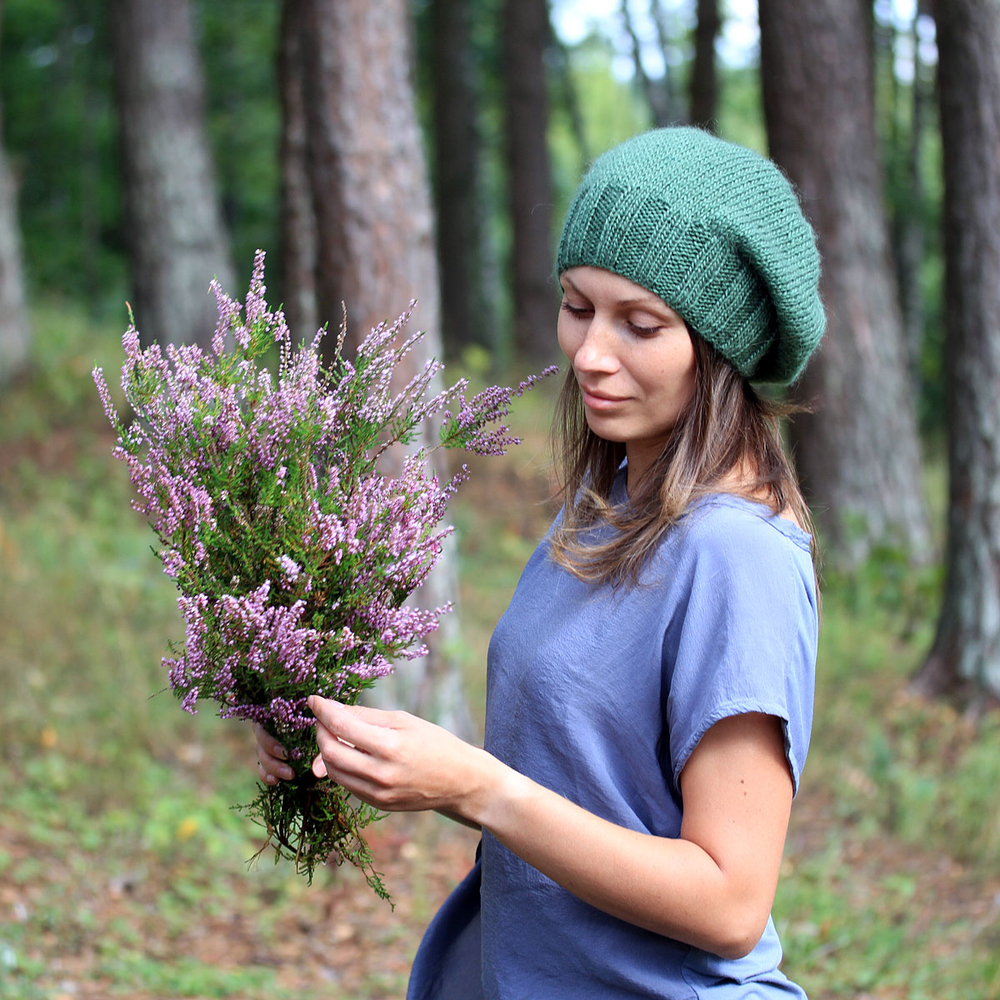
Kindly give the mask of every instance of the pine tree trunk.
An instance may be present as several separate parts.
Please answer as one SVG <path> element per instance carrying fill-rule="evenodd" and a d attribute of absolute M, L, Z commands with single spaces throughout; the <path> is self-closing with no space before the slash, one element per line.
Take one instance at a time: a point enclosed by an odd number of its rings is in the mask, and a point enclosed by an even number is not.
<path fill-rule="evenodd" d="M 426 330 L 426 337 L 395 374 L 401 389 L 432 357 L 441 357 L 438 285 L 430 193 L 410 74 L 410 39 L 407 0 L 385 0 L 377 5 L 364 0 L 303 0 L 302 45 L 306 103 L 308 161 L 317 235 L 316 287 L 320 322 L 329 321 L 332 330 L 339 328 L 342 302 L 346 304 L 348 320 L 347 355 L 382 319 L 394 320 L 414 297 L 420 301 L 408 331 Z M 403 664 L 392 680 L 385 678 L 370 694 L 376 704 L 406 708 L 465 736 L 473 735 L 460 670 L 444 653 L 456 627 L 455 614 L 443 616 L 441 630 L 430 637 L 431 656 Z M 452 550 L 448 549 L 414 598 L 421 607 L 440 607 L 457 596 L 457 574 Z M 414 448 L 434 442 L 416 441 Z"/>
<path fill-rule="evenodd" d="M 113 0 L 111 8 L 112 50 L 121 132 L 127 238 L 136 318 L 144 342 L 209 344 L 217 317 L 216 303 L 207 289 L 214 275 L 234 294 L 228 247 L 205 128 L 203 75 L 195 41 L 189 0 Z"/>
<path fill-rule="evenodd" d="M 20 233 L 18 222 L 16 185 L 11 173 L 2 144 L 0 144 L 0 386 L 7 384 L 24 369 L 27 363 L 29 352 L 29 326 L 25 302 Z"/>
<path fill-rule="evenodd" d="M 380 320 L 395 319 L 413 297 L 420 302 L 414 321 L 429 332 L 429 340 L 439 339 L 440 318 L 433 224 L 426 169 L 410 77 L 408 8 L 402 0 L 375 5 L 352 0 L 330 4 L 317 0 L 305 0 L 303 47 L 308 134 L 308 159 L 318 236 L 317 287 L 320 321 L 339 326 L 342 300 L 348 309 L 348 342 L 358 343 Z"/>
<path fill-rule="evenodd" d="M 863 4 L 857 0 L 760 0 L 762 87 L 771 154 L 797 186 L 817 234 L 824 267 L 822 291 L 828 314 L 828 331 L 800 386 L 800 396 L 815 405 L 815 413 L 797 416 L 792 428 L 799 471 L 823 534 L 829 561 L 850 565 L 865 557 L 876 546 L 886 544 L 904 548 L 913 559 L 927 559 L 930 545 L 913 394 L 910 389 L 906 351 L 883 200 L 882 174 L 877 155 L 870 35 Z"/>
<path fill-rule="evenodd" d="M 548 359 L 555 351 L 556 292 L 551 278 L 554 254 L 552 223 L 552 190 L 547 135 L 548 105 L 544 53 L 550 33 L 546 0 L 505 0 L 502 17 L 504 94 L 505 92 L 508 192 L 512 230 L 511 265 L 516 350 L 523 358 Z"/>
<path fill-rule="evenodd" d="M 319 327 L 315 287 L 317 246 L 316 226 L 306 155 L 307 128 L 303 70 L 302 33 L 303 3 L 299 0 L 283 0 L 277 70 L 281 102 L 281 138 L 279 155 L 281 183 L 280 244 L 282 302 L 289 326 L 296 339 L 311 337 Z"/>
<path fill-rule="evenodd" d="M 479 137 L 476 122 L 476 91 L 468 0 L 432 0 L 430 7 L 430 67 L 432 86 L 432 139 L 434 154 L 434 197 L 437 219 L 437 250 L 441 284 L 442 336 L 447 357 L 458 357 L 463 347 L 471 344 L 492 345 L 496 334 L 490 319 L 495 312 L 486 307 L 483 258 L 483 201 L 479 175 Z"/>
<path fill-rule="evenodd" d="M 692 124 L 714 131 L 718 112 L 718 78 L 715 55 L 715 44 L 722 27 L 718 0 L 697 0 L 697 17 L 694 35 L 694 52 L 689 85 L 690 109 L 690 120 Z"/>
<path fill-rule="evenodd" d="M 1000 391 L 1000 93 L 1000 7 L 995 0 L 949 0 L 937 4 L 938 83 L 944 170 L 944 202 L 946 363 L 945 367 L 949 450 L 949 495 L 945 593 L 933 647 L 914 684 L 923 693 L 963 695 L 977 701 L 1000 698 Z"/>

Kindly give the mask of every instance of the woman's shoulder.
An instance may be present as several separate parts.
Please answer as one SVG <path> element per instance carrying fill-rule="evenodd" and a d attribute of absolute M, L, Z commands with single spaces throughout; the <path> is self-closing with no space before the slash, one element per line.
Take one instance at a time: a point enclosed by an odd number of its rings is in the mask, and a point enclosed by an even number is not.
<path fill-rule="evenodd" d="M 695 499 L 677 525 L 679 540 L 692 546 L 728 548 L 734 546 L 739 549 L 774 548 L 780 550 L 791 547 L 811 556 L 811 537 L 790 514 L 776 514 L 768 504 L 733 493 L 712 493 Z"/>
<path fill-rule="evenodd" d="M 738 586 L 764 590 L 771 586 L 813 589 L 815 580 L 811 536 L 792 519 L 775 513 L 765 504 L 732 493 L 713 493 L 697 499 L 674 527 L 667 545 L 662 550 L 663 563 L 676 578 L 691 580 L 703 576 L 714 578 L 721 587 L 726 579 Z"/>

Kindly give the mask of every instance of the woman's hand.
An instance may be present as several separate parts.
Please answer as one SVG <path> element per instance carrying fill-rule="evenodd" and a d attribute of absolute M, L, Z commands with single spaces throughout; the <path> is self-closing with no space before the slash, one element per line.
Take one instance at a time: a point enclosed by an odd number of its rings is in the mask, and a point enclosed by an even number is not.
<path fill-rule="evenodd" d="M 261 781 L 268 785 L 275 785 L 280 779 L 289 780 L 294 777 L 294 770 L 286 763 L 287 755 L 285 748 L 258 723 L 254 723 L 254 732 L 256 740 L 258 763 L 258 773 Z"/>
<path fill-rule="evenodd" d="M 308 704 L 318 720 L 317 735 L 320 752 L 312 764 L 313 773 L 319 777 L 328 776 L 364 801 L 383 811 L 437 810 L 467 822 L 478 823 L 478 813 L 488 796 L 492 775 L 503 766 L 483 750 L 466 743 L 440 727 L 403 712 L 391 712 L 356 706 L 346 706 L 318 696 L 311 696 Z"/>

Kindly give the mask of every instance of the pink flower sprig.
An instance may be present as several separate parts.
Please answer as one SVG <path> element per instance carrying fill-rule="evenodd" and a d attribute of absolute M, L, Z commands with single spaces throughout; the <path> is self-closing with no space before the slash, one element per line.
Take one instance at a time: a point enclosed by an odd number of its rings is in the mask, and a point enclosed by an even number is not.
<path fill-rule="evenodd" d="M 295 346 L 283 314 L 265 302 L 264 253 L 257 251 L 248 294 L 241 305 L 212 281 L 219 317 L 208 352 L 191 345 L 142 348 L 133 316 L 123 338 L 122 390 L 134 417 L 127 425 L 118 414 L 101 369 L 93 372 L 106 414 L 119 436 L 113 453 L 126 464 L 135 492 L 133 507 L 150 521 L 164 571 L 177 585 L 186 638 L 163 659 L 171 685 L 186 711 L 195 712 L 199 701 L 214 701 L 221 716 L 258 721 L 281 739 L 302 771 L 294 781 L 261 790 L 246 810 L 264 825 L 278 856 L 290 857 L 307 877 L 329 856 L 361 865 L 377 893 L 385 894 L 360 830 L 377 816 L 327 780 L 316 782 L 306 766 L 316 751 L 314 720 L 305 702 L 315 692 L 350 704 L 399 660 L 420 656 L 446 607 L 420 611 L 404 603 L 433 568 L 450 528 L 444 521 L 447 505 L 466 470 L 441 483 L 430 464 L 431 447 L 414 450 L 389 474 L 380 458 L 395 445 L 413 445 L 430 420 L 438 424 L 440 446 L 498 455 L 517 440 L 502 422 L 512 402 L 539 379 L 532 376 L 513 389 L 493 386 L 466 400 L 466 380 L 430 395 L 443 365 L 430 360 L 399 390 L 395 373 L 425 335 L 403 333 L 414 303 L 393 323 L 382 323 L 370 332 L 351 361 L 342 356 L 343 329 L 331 362 L 323 362 L 324 331 Z"/>

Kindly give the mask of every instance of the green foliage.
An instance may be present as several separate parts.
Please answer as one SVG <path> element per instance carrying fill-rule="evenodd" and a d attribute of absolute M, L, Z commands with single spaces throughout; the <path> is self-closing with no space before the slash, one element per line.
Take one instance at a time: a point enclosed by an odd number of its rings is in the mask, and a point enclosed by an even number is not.
<path fill-rule="evenodd" d="M 984 782 L 996 778 L 1000 751 L 1000 720 L 989 716 L 978 722 L 960 717 L 954 708 L 944 703 L 929 703 L 907 694 L 907 683 L 931 645 L 940 581 L 939 567 L 914 570 L 896 553 L 882 552 L 851 577 L 830 580 L 826 589 L 818 697 L 819 711 L 814 740 L 819 749 L 820 781 L 838 785 L 837 808 L 842 818 L 888 832 L 907 843 L 934 847 L 964 859 L 1000 864 L 997 831 L 1000 809 L 981 799 Z M 978 798 L 982 807 L 969 809 Z"/>
<path fill-rule="evenodd" d="M 766 155 L 768 147 L 761 100 L 759 72 L 756 67 L 746 67 L 736 68 L 720 67 L 720 78 L 721 96 L 719 111 L 718 133 L 721 137 L 746 146 Z"/>
<path fill-rule="evenodd" d="M 775 905 L 776 920 L 786 956 L 785 971 L 796 979 L 814 1000 L 833 1000 L 844 997 L 875 997 L 938 1000 L 943 996 L 985 1000 L 995 997 L 1000 986 L 1000 964 L 988 936 L 976 931 L 969 921 L 934 912 L 935 901 L 917 897 L 917 876 L 898 872 L 878 873 L 878 853 L 869 859 L 852 854 L 832 837 L 824 852 L 783 873 Z"/>
<path fill-rule="evenodd" d="M 585 156 L 593 157 L 628 137 L 650 126 L 650 111 L 644 99 L 630 83 L 615 79 L 612 70 L 614 52 L 608 41 L 597 35 L 590 35 L 579 45 L 567 53 L 569 85 L 573 88 L 584 134 L 585 149 L 580 148 L 564 105 L 554 104 L 550 134 L 550 145 L 553 155 L 553 173 L 557 207 L 554 214 L 558 225 L 586 166 Z"/>
<path fill-rule="evenodd" d="M 8 0 L 3 7 L 3 29 L 0 35 L 0 85 L 3 97 L 4 142 L 14 170 L 21 180 L 20 209 L 25 257 L 30 285 L 101 305 L 109 290 L 121 288 L 125 277 L 121 233 L 121 195 L 116 152 L 117 128 L 112 97 L 107 4 L 99 0 Z"/>
<path fill-rule="evenodd" d="M 110 43 L 109 5 L 103 0 L 8 0 L 3 6 L 3 30 L 0 34 L 0 88 L 3 94 L 4 145 L 21 183 L 19 207 L 27 274 L 32 291 L 83 301 L 100 316 L 117 307 L 127 285 L 122 191 Z M 239 17 L 234 17 L 232 5 L 200 1 L 195 8 L 205 79 L 208 138 L 214 155 L 224 217 L 231 234 L 235 260 L 250 259 L 258 246 L 277 246 L 279 107 L 274 77 L 279 5 L 271 0 L 241 0 Z"/>

